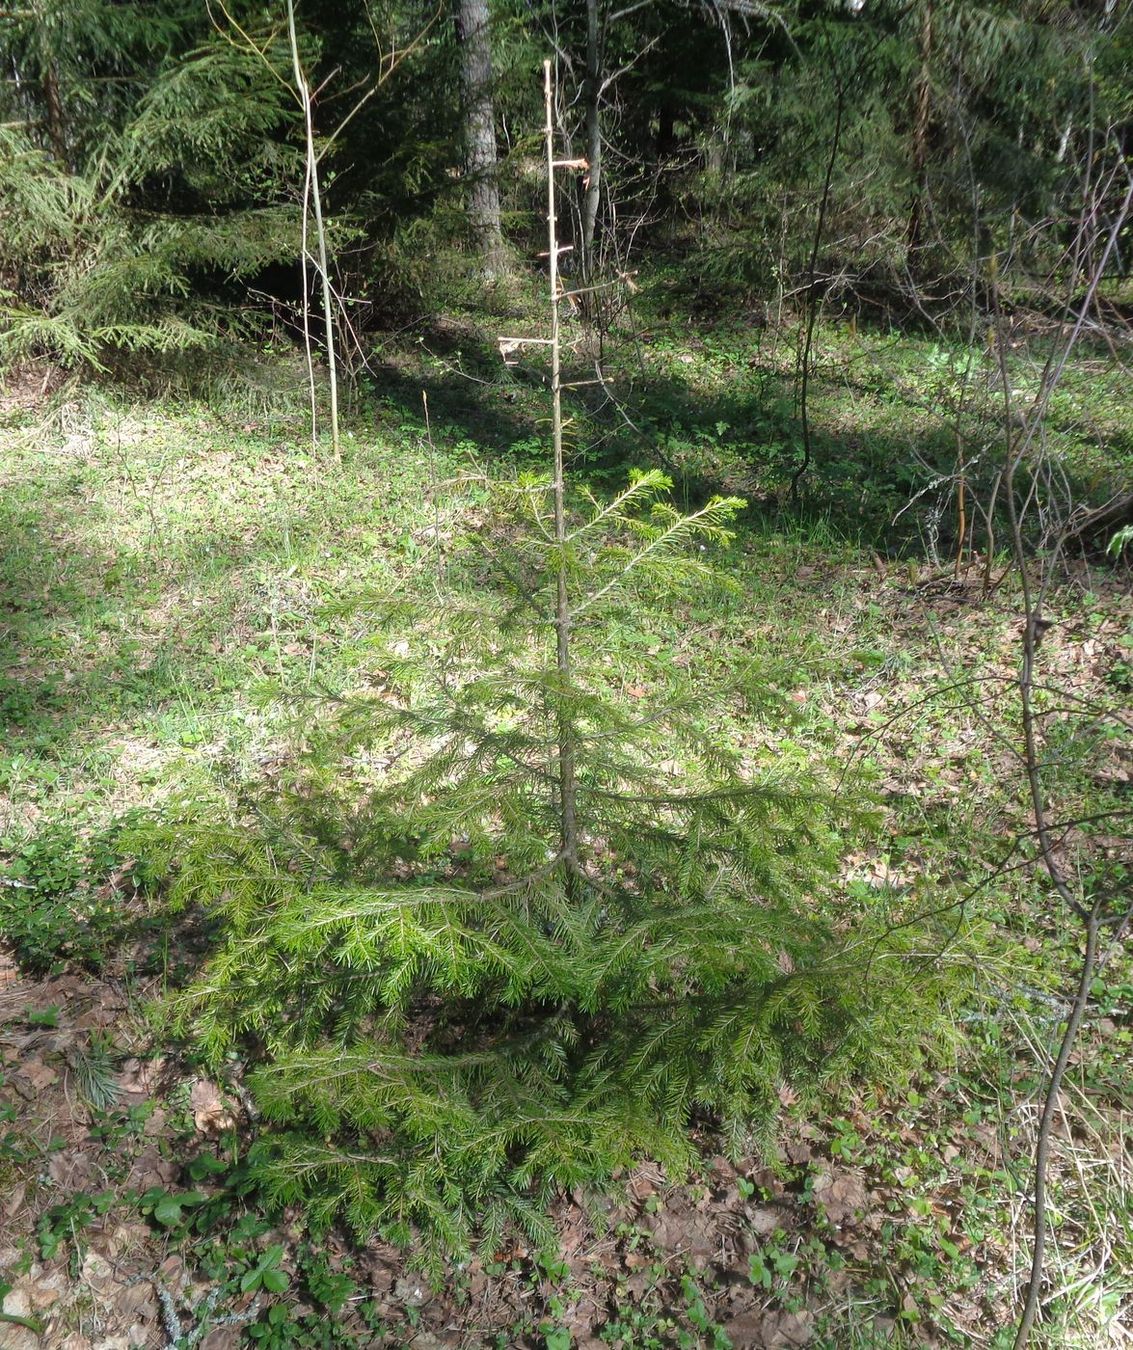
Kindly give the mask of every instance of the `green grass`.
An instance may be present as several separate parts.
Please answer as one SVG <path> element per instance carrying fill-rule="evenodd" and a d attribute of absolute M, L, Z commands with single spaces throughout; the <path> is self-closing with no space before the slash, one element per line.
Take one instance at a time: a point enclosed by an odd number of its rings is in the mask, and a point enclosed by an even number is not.
<path fill-rule="evenodd" d="M 968 467 L 969 486 L 986 499 L 1003 456 L 1004 410 L 998 358 L 981 333 L 975 347 L 947 334 L 889 331 L 832 320 L 818 323 L 812 352 L 809 409 L 815 463 L 805 485 L 807 517 L 830 521 L 841 536 L 882 550 L 948 560 L 955 538 L 957 507 L 953 477 L 959 444 Z M 753 329 L 746 319 L 696 326 L 679 314 L 663 318 L 664 275 L 651 285 L 643 307 L 645 331 L 633 358 L 616 367 L 628 386 L 627 402 L 654 453 L 694 490 L 722 486 L 776 506 L 781 505 L 792 474 L 802 459 L 797 329 Z M 1044 443 L 1077 503 L 1102 503 L 1133 476 L 1133 404 L 1127 379 L 1106 350 L 1086 343 L 1067 367 L 1051 402 Z M 1013 332 L 1005 358 L 1014 413 L 1028 410 L 1051 352 L 1049 342 Z M 635 441 L 625 429 L 614 439 L 622 451 Z"/>
<path fill-rule="evenodd" d="M 436 425 L 430 446 L 420 416 L 384 407 L 349 433 L 341 466 L 305 443 L 302 411 L 269 429 L 186 402 L 133 406 L 91 393 L 68 413 L 81 434 L 32 423 L 6 427 L 0 449 L 0 598 L 6 635 L 0 697 L 8 731 L 0 758 L 0 789 L 9 830 L 62 810 L 89 809 L 94 815 L 147 800 L 178 783 L 189 768 L 222 753 L 251 761 L 270 741 L 280 715 L 256 695 L 266 686 L 339 688 L 358 678 L 368 661 L 366 619 L 349 611 L 367 595 L 428 586 L 433 570 L 487 495 L 482 475 L 508 471 L 512 460 L 469 442 L 461 425 Z M 830 565 L 829 539 L 793 527 L 787 534 L 751 532 L 725 561 L 740 581 L 737 593 L 680 615 L 647 615 L 648 627 L 676 660 L 696 660 L 729 676 L 733 646 L 741 647 L 762 682 L 788 689 L 806 671 L 831 660 L 828 645 L 813 626 L 790 624 L 801 597 L 784 593 L 782 582 L 822 557 Z M 611 683 L 635 681 L 633 633 L 609 649 Z"/>
<path fill-rule="evenodd" d="M 453 467 L 407 428 L 383 427 L 380 435 L 351 444 L 343 467 L 304 447 L 298 424 L 269 437 L 253 424 L 234 429 L 199 406 L 132 408 L 97 405 L 90 410 L 85 448 L 78 453 L 36 426 L 9 429 L 4 437 L 0 580 L 5 626 L 4 706 L 9 725 L 0 772 L 12 825 L 40 811 L 136 801 L 177 780 L 185 765 L 223 747 L 251 754 L 270 732 L 272 714 L 258 708 L 252 695 L 265 680 L 317 677 L 331 684 L 348 678 L 361 660 L 359 634 L 349 622 L 329 618 L 327 608 L 365 589 L 393 587 L 415 572 L 437 513 L 446 518 L 468 500 L 469 490 L 439 485 Z"/>

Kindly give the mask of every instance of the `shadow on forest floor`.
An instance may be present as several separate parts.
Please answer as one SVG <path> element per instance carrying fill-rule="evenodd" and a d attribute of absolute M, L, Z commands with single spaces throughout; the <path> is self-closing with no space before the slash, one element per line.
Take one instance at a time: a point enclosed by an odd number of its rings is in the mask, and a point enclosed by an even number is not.
<path fill-rule="evenodd" d="M 607 366 L 608 386 L 568 390 L 565 402 L 574 473 L 600 487 L 621 482 L 628 467 L 659 466 L 672 476 L 678 497 L 690 505 L 718 491 L 745 496 L 753 505 L 753 519 L 802 525 L 819 522 L 843 537 L 887 554 L 949 555 L 957 545 L 957 434 L 963 437 L 967 503 L 991 500 L 1002 457 L 1001 410 L 968 390 L 962 416 L 934 382 L 945 377 L 914 365 L 895 371 L 885 363 L 883 351 L 865 350 L 850 360 L 829 353 L 815 361 L 810 400 L 810 464 L 796 502 L 790 492 L 791 479 L 804 460 L 804 437 L 794 376 L 761 356 L 760 337 L 731 333 L 717 345 L 692 335 L 658 336 L 624 348 Z M 432 363 L 388 363 L 377 370 L 375 391 L 383 403 L 419 419 L 425 390 L 435 426 L 445 426 L 447 435 L 536 469 L 548 463 L 547 376 L 534 358 L 504 369 L 495 348 L 482 338 L 439 331 L 423 340 Z M 1120 488 L 1120 467 L 1099 473 L 1100 431 L 1070 410 L 1050 420 L 1067 492 L 1072 501 L 1099 504 Z M 1122 435 L 1116 431 L 1104 442 L 1119 467 Z M 578 360 L 565 378 L 586 378 L 593 373 Z"/>
<path fill-rule="evenodd" d="M 620 484 L 631 467 L 661 467 L 672 477 L 676 496 L 687 508 L 717 492 L 744 496 L 753 505 L 753 521 L 803 523 L 820 520 L 848 538 L 895 551 L 917 550 L 917 527 L 892 533 L 891 522 L 902 506 L 934 476 L 947 472 L 954 449 L 953 430 L 942 420 L 909 406 L 919 423 L 905 434 L 895 429 L 862 435 L 828 406 L 812 411 L 812 463 L 798 504 L 789 502 L 789 482 L 803 459 L 803 437 L 789 376 L 763 371 L 707 391 L 677 374 L 629 369 L 612 373 L 608 387 L 569 391 L 564 400 L 570 463 L 575 475 L 600 488 Z M 382 406 L 420 423 L 425 393 L 434 432 L 451 442 L 475 445 L 477 453 L 539 469 L 549 463 L 549 419 L 546 383 L 536 364 L 505 371 L 484 352 L 469 362 L 466 345 L 459 374 L 389 364 L 375 368 L 373 392 Z"/>

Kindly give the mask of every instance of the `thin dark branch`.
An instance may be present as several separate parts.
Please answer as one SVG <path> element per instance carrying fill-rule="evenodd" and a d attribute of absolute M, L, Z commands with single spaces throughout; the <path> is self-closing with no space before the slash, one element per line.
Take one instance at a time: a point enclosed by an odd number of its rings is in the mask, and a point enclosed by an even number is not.
<path fill-rule="evenodd" d="M 803 443 L 803 458 L 793 474 L 790 485 L 791 502 L 797 502 L 800 482 L 808 471 L 812 458 L 812 447 L 809 417 L 809 389 L 813 338 L 818 312 L 818 302 L 816 294 L 816 274 L 818 253 L 824 236 L 834 170 L 840 149 L 844 114 L 846 89 L 830 53 L 837 89 L 836 115 L 817 218 L 813 237 L 808 269 L 807 307 L 807 321 L 801 360 L 799 405 Z"/>
<path fill-rule="evenodd" d="M 1062 1080 L 1083 1019 L 1096 966 L 1100 915 L 1096 904 L 1086 917 L 1086 944 L 1076 993 L 1049 1082 L 1037 1137 L 1034 1167 L 1034 1243 L 1030 1276 L 1022 1314 L 1013 1350 L 1024 1350 L 1039 1309 L 1045 1252 L 1046 1222 L 1046 1182 L 1052 1125 L 1058 1106 Z"/>

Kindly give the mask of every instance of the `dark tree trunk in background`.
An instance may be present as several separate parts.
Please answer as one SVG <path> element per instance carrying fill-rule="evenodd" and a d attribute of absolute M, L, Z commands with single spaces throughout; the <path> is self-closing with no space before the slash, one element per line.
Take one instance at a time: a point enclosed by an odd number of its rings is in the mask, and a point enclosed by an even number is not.
<path fill-rule="evenodd" d="M 65 168 L 68 164 L 66 140 L 64 129 L 64 117 L 57 76 L 54 63 L 48 59 L 42 80 L 48 137 L 55 157 Z"/>
<path fill-rule="evenodd" d="M 56 158 L 61 166 L 68 167 L 67 140 L 65 128 L 65 117 L 60 89 L 57 63 L 58 51 L 55 45 L 58 39 L 54 25 L 50 21 L 50 7 L 40 0 L 29 9 L 29 16 L 33 16 L 38 30 L 38 51 L 41 74 L 41 84 L 47 139 Z"/>
<path fill-rule="evenodd" d="M 475 237 L 489 275 L 498 277 L 505 269 L 504 245 L 501 228 L 492 88 L 493 78 L 488 5 L 487 0 L 457 0 L 456 22 L 460 49 L 463 106 L 465 165 L 468 181 L 468 209 Z"/>
<path fill-rule="evenodd" d="M 933 52 L 933 0 L 924 0 L 918 42 L 920 68 L 915 94 L 912 151 L 912 162 L 914 181 L 913 198 L 908 225 L 907 242 L 909 254 L 914 253 L 921 244 L 923 217 L 927 195 L 928 140 L 932 108 L 931 87 L 931 64 Z"/>

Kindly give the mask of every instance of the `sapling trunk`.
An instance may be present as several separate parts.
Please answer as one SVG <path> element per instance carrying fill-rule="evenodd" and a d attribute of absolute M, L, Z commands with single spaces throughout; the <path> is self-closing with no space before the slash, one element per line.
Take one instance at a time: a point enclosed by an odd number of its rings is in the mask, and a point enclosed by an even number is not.
<path fill-rule="evenodd" d="M 587 0 L 586 88 L 585 123 L 586 157 L 589 165 L 582 206 L 582 273 L 587 284 L 595 279 L 595 234 L 601 187 L 601 44 L 598 0 Z"/>
<path fill-rule="evenodd" d="M 554 523 L 557 549 L 556 662 L 560 686 L 560 702 L 570 683 L 570 624 L 571 620 L 566 551 L 565 490 L 561 388 L 561 354 L 558 255 L 554 169 L 553 86 L 550 59 L 544 62 L 545 108 L 545 136 L 547 164 L 549 279 L 551 319 L 551 384 L 552 398 Z M 569 868 L 576 866 L 578 858 L 578 837 L 573 734 L 568 715 L 561 709 L 558 721 L 558 759 L 562 852 Z"/>
<path fill-rule="evenodd" d="M 306 224 L 308 201 L 314 213 L 318 254 L 317 263 L 320 279 L 328 364 L 332 450 L 336 459 L 341 458 L 338 411 L 337 357 L 334 332 L 332 294 L 329 276 L 328 255 L 314 136 L 311 92 L 300 59 L 295 21 L 293 0 L 287 0 L 288 33 L 297 92 L 304 113 L 306 164 L 304 191 L 304 286 L 306 259 L 308 255 Z M 310 365 L 309 329 L 306 325 L 305 309 L 305 329 L 313 404 L 314 400 L 313 374 Z"/>

